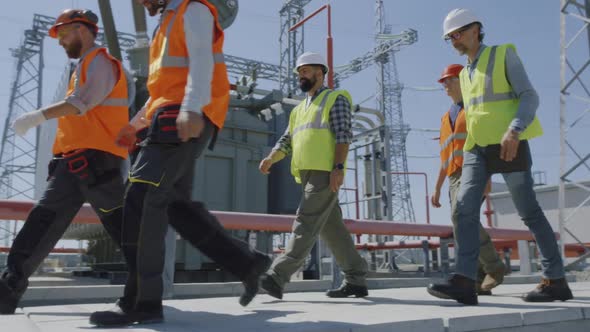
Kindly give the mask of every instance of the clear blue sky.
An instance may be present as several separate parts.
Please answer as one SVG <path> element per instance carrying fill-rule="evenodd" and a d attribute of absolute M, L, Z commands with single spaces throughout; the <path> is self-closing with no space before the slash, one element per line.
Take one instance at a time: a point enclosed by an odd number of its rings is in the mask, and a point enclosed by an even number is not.
<path fill-rule="evenodd" d="M 441 39 L 443 19 L 450 10 L 457 7 L 471 8 L 480 16 L 486 33 L 485 44 L 514 43 L 532 82 L 542 99 L 538 114 L 546 135 L 533 141 L 534 170 L 547 171 L 548 183 L 557 183 L 559 160 L 559 1 L 520 0 L 470 1 L 401 1 L 385 0 L 387 19 L 394 33 L 410 28 L 418 30 L 418 42 L 400 51 L 397 58 L 400 79 L 407 87 L 424 86 L 437 86 L 436 80 L 443 68 L 450 63 L 464 63 L 465 59 L 461 57 Z M 272 0 L 241 0 L 239 17 L 226 32 L 225 53 L 279 64 L 279 45 L 278 41 L 280 25 L 278 10 L 284 1 Z M 83 7 L 98 11 L 97 1 L 85 0 L 22 0 L 11 3 L 9 14 L 0 15 L 0 27 L 4 52 L 0 52 L 0 70 L 6 78 L 0 81 L 0 118 L 5 118 L 15 62 L 7 49 L 19 46 L 25 28 L 31 28 L 33 13 L 55 16 L 66 7 Z M 374 32 L 374 0 L 339 0 L 332 2 L 333 28 L 335 65 L 342 65 L 372 49 Z M 443 91 L 419 92 L 407 89 L 403 94 L 403 109 L 406 123 L 415 128 L 438 128 L 441 116 L 448 108 L 450 101 Z M 53 95 L 53 89 L 64 67 L 66 55 L 54 40 L 47 38 L 45 52 L 44 101 L 48 102 Z M 355 100 L 360 101 L 374 94 L 376 83 L 374 69 L 369 69 L 342 82 L 342 87 L 348 89 Z M 437 135 L 425 133 L 410 133 L 407 146 L 408 156 L 433 156 L 438 154 L 438 143 L 431 139 Z M 325 51 L 325 14 L 319 14 L 306 29 L 306 50 Z M 111 0 L 115 15 L 116 25 L 120 31 L 133 32 L 130 0 Z M 439 164 L 437 158 L 409 158 L 409 170 L 427 172 L 429 176 L 429 186 L 432 191 Z M 422 181 L 414 180 L 412 184 L 417 220 L 424 221 L 424 194 Z M 448 207 L 443 193 L 444 208 L 430 211 L 434 223 L 448 223 Z M 326 1 L 314 0 L 305 9 L 309 14 Z M 375 108 L 375 101 L 371 100 L 363 105 Z"/>

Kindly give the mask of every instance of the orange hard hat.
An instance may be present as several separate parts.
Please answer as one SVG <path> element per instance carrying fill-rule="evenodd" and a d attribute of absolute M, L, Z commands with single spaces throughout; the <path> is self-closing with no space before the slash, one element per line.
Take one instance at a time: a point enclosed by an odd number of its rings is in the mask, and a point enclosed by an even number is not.
<path fill-rule="evenodd" d="M 49 36 L 53 38 L 57 38 L 57 30 L 59 26 L 65 25 L 77 22 L 86 24 L 90 27 L 94 28 L 96 33 L 98 30 L 98 16 L 90 10 L 78 9 L 66 9 L 58 16 L 55 22 L 49 30 Z"/>
<path fill-rule="evenodd" d="M 443 70 L 443 71 L 440 78 L 438 80 L 439 83 L 442 83 L 446 78 L 451 77 L 458 77 L 460 72 L 464 68 L 462 65 L 458 64 L 452 64 L 448 66 Z"/>

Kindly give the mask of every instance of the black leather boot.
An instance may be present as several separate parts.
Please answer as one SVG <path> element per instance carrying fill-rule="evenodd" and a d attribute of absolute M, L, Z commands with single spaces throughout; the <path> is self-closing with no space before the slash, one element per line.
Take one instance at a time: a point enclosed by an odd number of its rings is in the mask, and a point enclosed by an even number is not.
<path fill-rule="evenodd" d="M 180 235 L 203 253 L 220 265 L 224 270 L 228 271 L 237 277 L 243 282 L 245 291 L 240 297 L 239 303 L 244 307 L 255 297 L 259 288 L 259 279 L 270 266 L 272 261 L 267 255 L 251 248 L 249 244 L 234 237 L 225 230 L 214 215 L 209 212 L 201 202 L 195 202 L 175 201 L 170 204 L 168 208 L 169 222 Z"/>
<path fill-rule="evenodd" d="M 11 268 L 7 268 L 0 277 L 0 314 L 14 314 L 15 311 L 21 298 L 28 286 L 28 282 L 26 279 L 19 277 Z"/>
<path fill-rule="evenodd" d="M 331 289 L 326 292 L 326 296 L 333 298 L 344 298 L 352 296 L 357 297 L 364 297 L 368 296 L 368 290 L 366 286 L 362 286 L 345 283 L 336 289 Z"/>
<path fill-rule="evenodd" d="M 523 300 L 526 302 L 542 302 L 565 301 L 573 299 L 573 295 L 571 291 L 565 278 L 553 279 L 554 280 L 542 278 L 541 282 L 540 282 L 535 289 L 530 292 L 523 295 Z"/>
<path fill-rule="evenodd" d="M 149 324 L 160 323 L 164 321 L 163 310 L 161 302 L 142 302 L 134 306 L 126 302 L 124 298 L 120 298 L 115 304 L 115 308 L 109 311 L 100 311 L 92 313 L 89 320 L 90 324 L 102 327 L 127 326 L 135 324 Z"/>
<path fill-rule="evenodd" d="M 436 283 L 430 284 L 427 288 L 428 293 L 436 297 L 444 299 L 453 299 L 460 303 L 468 305 L 478 305 L 478 300 L 476 290 L 475 281 L 459 274 L 455 274 L 444 283 Z"/>

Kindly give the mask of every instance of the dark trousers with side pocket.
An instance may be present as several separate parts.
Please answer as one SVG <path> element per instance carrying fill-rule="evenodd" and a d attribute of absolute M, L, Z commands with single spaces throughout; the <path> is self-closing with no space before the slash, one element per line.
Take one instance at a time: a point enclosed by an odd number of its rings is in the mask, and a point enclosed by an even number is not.
<path fill-rule="evenodd" d="M 156 310 L 161 307 L 162 295 L 162 275 L 165 256 L 165 235 L 169 224 L 186 240 L 221 266 L 242 280 L 252 268 L 256 254 L 246 242 L 238 240 L 227 234 L 214 216 L 200 203 L 190 201 L 196 159 L 201 155 L 214 133 L 214 127 L 210 121 L 206 121 L 206 125 L 200 137 L 181 143 L 160 143 L 149 139 L 143 144 L 131 169 L 129 183 L 125 197 L 122 247 L 128 266 L 129 273 L 124 292 L 124 301 L 133 304 L 138 311 L 147 311 Z M 173 206 L 191 206 L 181 210 L 175 215 Z"/>
<path fill-rule="evenodd" d="M 123 176 L 121 174 L 121 166 L 123 159 L 114 155 L 100 151 L 93 151 L 107 167 L 99 170 L 95 175 L 95 182 L 91 184 L 85 183 L 69 171 L 66 160 L 62 159 L 57 160 L 46 189 L 42 197 L 34 206 L 14 241 L 7 259 L 7 268 L 22 279 L 28 279 L 48 255 L 62 236 L 83 204 L 88 201 L 97 214 L 106 231 L 119 247 L 121 240 L 121 234 L 123 197 L 125 189 Z"/>

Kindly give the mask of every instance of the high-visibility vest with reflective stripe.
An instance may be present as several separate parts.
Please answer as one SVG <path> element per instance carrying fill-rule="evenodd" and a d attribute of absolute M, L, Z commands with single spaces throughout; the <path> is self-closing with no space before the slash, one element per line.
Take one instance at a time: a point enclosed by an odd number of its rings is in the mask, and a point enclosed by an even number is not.
<path fill-rule="evenodd" d="M 300 170 L 313 170 L 332 171 L 334 166 L 335 147 L 336 143 L 335 136 L 330 129 L 329 122 L 329 115 L 330 111 L 334 105 L 337 97 L 341 95 L 348 99 L 349 102 L 352 106 L 352 99 L 349 93 L 344 90 L 333 91 L 325 88 L 306 108 L 306 101 L 304 100 L 297 106 L 291 112 L 289 123 L 289 131 L 291 138 L 292 149 L 291 172 L 297 183 L 301 183 Z"/>
<path fill-rule="evenodd" d="M 151 119 L 156 110 L 163 106 L 182 103 L 185 93 L 189 71 L 189 55 L 187 49 L 184 27 L 184 14 L 191 0 L 184 0 L 176 10 L 166 10 L 163 14 L 160 25 L 150 46 L 149 67 L 149 75 L 147 85 L 150 97 L 150 101 L 147 106 L 146 118 Z M 217 9 L 206 0 L 197 1 L 208 7 L 214 18 L 213 39 L 213 56 L 214 60 L 213 77 L 211 83 L 211 102 L 201 110 L 218 128 L 222 128 L 229 106 L 229 83 L 227 75 L 227 69 L 223 59 L 223 53 L 224 33 L 218 21 Z"/>
<path fill-rule="evenodd" d="M 520 102 L 506 78 L 505 69 L 506 49 L 511 48 L 515 51 L 514 44 L 505 44 L 485 48 L 480 55 L 477 66 L 474 70 L 472 79 L 469 78 L 469 72 L 466 68 L 461 71 L 460 76 L 461 89 L 465 108 L 468 136 L 464 147 L 466 151 L 472 149 L 475 145 L 484 146 L 500 143 L 503 136 L 515 116 Z M 520 139 L 530 139 L 542 135 L 543 131 L 536 115 L 533 121 L 520 135 Z"/>
<path fill-rule="evenodd" d="M 454 124 L 454 129 L 451 125 L 450 114 L 448 110 L 441 119 L 440 136 L 440 155 L 442 168 L 446 170 L 447 177 L 456 172 L 457 170 L 462 168 L 463 162 L 463 148 L 467 134 L 465 117 L 465 113 L 463 109 L 461 109 L 458 114 Z"/>
<path fill-rule="evenodd" d="M 94 149 L 104 151 L 126 159 L 128 153 L 126 148 L 121 148 L 115 144 L 116 138 L 121 128 L 127 125 L 129 121 L 127 81 L 121 62 L 110 55 L 105 48 L 97 48 L 86 55 L 70 78 L 69 85 L 66 96 L 72 95 L 77 86 L 82 86 L 86 83 L 88 68 L 96 56 L 105 56 L 118 67 L 118 74 L 117 81 L 111 92 L 102 103 L 81 115 L 68 115 L 59 117 L 56 135 L 52 150 L 53 154 L 61 154 L 80 149 Z"/>

